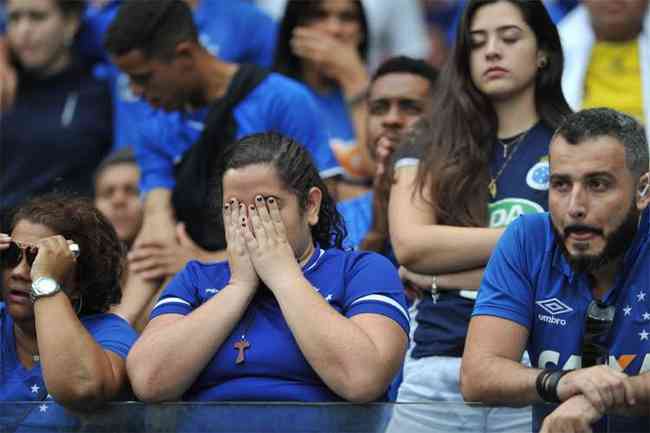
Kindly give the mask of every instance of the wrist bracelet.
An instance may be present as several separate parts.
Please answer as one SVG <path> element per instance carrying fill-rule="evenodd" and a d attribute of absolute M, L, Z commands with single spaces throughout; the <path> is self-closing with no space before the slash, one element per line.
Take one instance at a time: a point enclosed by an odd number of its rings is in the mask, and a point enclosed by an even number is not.
<path fill-rule="evenodd" d="M 565 375 L 571 372 L 573 370 L 544 369 L 537 377 L 536 382 L 536 389 L 539 396 L 545 401 L 551 403 L 562 403 L 558 395 L 557 390 L 560 379 Z"/>
<path fill-rule="evenodd" d="M 438 288 L 437 276 L 436 275 L 432 275 L 432 281 L 430 291 L 433 303 L 437 303 L 439 297 Z"/>

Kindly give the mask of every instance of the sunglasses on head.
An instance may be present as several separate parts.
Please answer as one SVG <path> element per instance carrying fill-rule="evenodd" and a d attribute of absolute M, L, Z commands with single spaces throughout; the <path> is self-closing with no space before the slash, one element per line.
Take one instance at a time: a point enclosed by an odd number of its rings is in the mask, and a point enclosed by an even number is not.
<path fill-rule="evenodd" d="M 30 268 L 32 266 L 38 254 L 38 246 L 22 244 L 15 241 L 11 241 L 7 249 L 0 251 L 0 268 L 4 268 L 9 269 L 17 267 L 25 257 Z M 69 244 L 69 249 L 76 258 L 79 254 L 79 246 L 75 243 Z"/>
<path fill-rule="evenodd" d="M 585 327 L 583 336 L 582 353 L 582 368 L 598 365 L 608 365 L 609 352 L 606 341 L 612 327 L 615 314 L 615 306 L 608 305 L 598 300 L 593 300 L 589 305 L 585 319 Z"/>

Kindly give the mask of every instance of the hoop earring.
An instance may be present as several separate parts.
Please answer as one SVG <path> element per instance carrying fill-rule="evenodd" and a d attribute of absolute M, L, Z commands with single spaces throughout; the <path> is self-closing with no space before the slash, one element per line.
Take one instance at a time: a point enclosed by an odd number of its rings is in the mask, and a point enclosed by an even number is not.
<path fill-rule="evenodd" d="M 82 295 L 80 295 L 75 309 L 76 314 L 78 317 L 82 309 L 83 303 L 83 299 Z"/>

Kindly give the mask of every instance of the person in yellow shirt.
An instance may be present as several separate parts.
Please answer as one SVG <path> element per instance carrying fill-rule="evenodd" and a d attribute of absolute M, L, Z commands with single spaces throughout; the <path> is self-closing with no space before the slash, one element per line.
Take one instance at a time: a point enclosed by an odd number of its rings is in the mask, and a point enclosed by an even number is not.
<path fill-rule="evenodd" d="M 650 120 L 650 77 L 650 46 L 650 11 L 647 0 L 623 0 L 617 1 L 583 0 L 583 4 L 574 9 L 558 26 L 566 59 L 563 80 L 563 90 L 568 101 L 573 109 L 600 107 L 605 106 L 621 111 L 634 117 L 647 126 Z"/>

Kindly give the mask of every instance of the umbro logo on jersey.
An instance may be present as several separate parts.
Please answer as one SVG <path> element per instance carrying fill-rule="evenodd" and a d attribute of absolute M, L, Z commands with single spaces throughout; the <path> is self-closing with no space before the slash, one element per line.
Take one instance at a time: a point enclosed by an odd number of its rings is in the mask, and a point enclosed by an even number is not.
<path fill-rule="evenodd" d="M 566 314 L 572 312 L 574 308 L 572 308 L 556 298 L 553 298 L 539 301 L 535 303 L 550 315 L 538 314 L 538 319 L 543 322 L 554 325 L 566 326 L 566 320 L 555 316 Z"/>
<path fill-rule="evenodd" d="M 556 315 L 568 313 L 574 310 L 573 309 L 558 299 L 556 298 L 552 298 L 546 300 L 538 301 L 535 303 L 547 312 L 552 315 Z"/>

